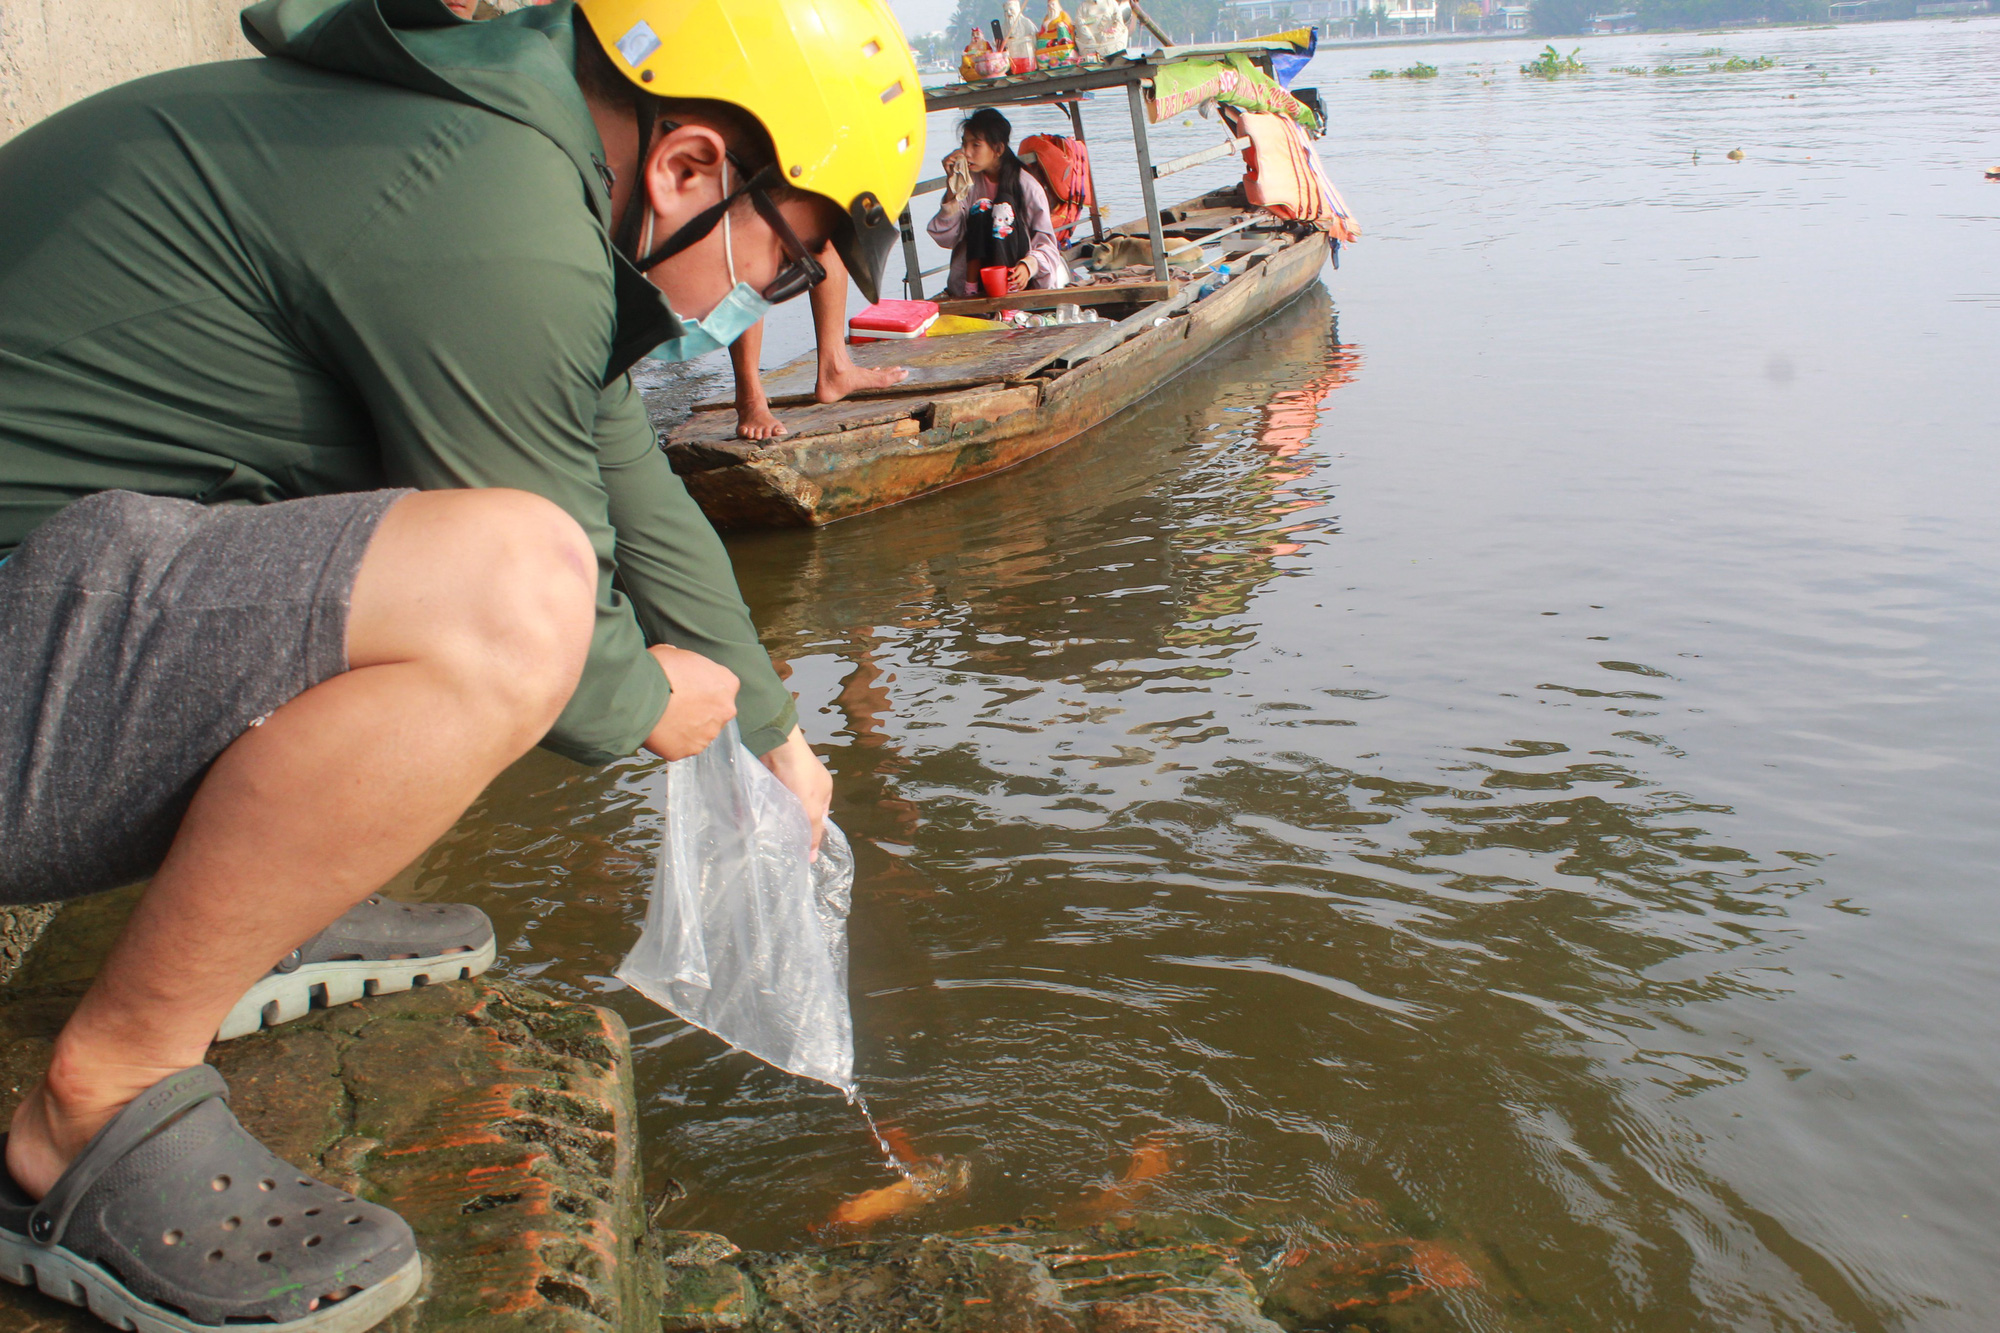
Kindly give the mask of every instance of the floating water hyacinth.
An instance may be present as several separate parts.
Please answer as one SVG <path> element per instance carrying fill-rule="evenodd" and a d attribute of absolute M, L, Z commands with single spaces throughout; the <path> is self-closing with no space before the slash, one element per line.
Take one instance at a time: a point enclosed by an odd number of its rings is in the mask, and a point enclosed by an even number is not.
<path fill-rule="evenodd" d="M 1519 67 L 1522 74 L 1532 76 L 1554 79 L 1562 75 L 1585 72 L 1588 67 L 1577 58 L 1581 47 L 1574 48 L 1568 56 L 1561 55 L 1552 45 L 1545 46 L 1544 51 L 1532 61 Z"/>

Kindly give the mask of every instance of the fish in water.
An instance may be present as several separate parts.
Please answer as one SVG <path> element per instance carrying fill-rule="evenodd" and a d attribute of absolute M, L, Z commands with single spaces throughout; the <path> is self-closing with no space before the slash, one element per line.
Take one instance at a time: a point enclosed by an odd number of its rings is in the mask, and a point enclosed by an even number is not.
<path fill-rule="evenodd" d="M 837 1205 L 825 1223 L 811 1230 L 817 1235 L 863 1232 L 882 1222 L 964 1194 L 971 1184 L 969 1159 L 919 1155 L 900 1128 L 887 1124 L 877 1127 L 880 1138 L 901 1178 L 887 1185 L 851 1196 Z M 1131 1212 L 1173 1168 L 1176 1160 L 1173 1145 L 1158 1133 L 1142 1136 L 1135 1144 L 1121 1180 L 1083 1201 L 1076 1209 L 1066 1211 L 1066 1217 L 1087 1223 Z"/>
<path fill-rule="evenodd" d="M 841 1202 L 828 1219 L 826 1228 L 853 1231 L 864 1230 L 880 1222 L 962 1194 L 970 1185 L 970 1165 L 966 1159 L 933 1157 L 913 1162 L 898 1163 L 904 1177 L 888 1185 L 860 1193 Z"/>
<path fill-rule="evenodd" d="M 894 1121 L 875 1124 L 874 1129 L 879 1144 L 888 1156 L 891 1165 L 902 1171 L 905 1163 L 921 1162 L 926 1159 L 918 1153 L 906 1132 Z"/>
<path fill-rule="evenodd" d="M 880 1140 L 901 1178 L 891 1184 L 860 1193 L 840 1202 L 820 1230 L 851 1232 L 865 1230 L 884 1220 L 905 1214 L 964 1193 L 971 1183 L 969 1159 L 919 1155 L 903 1130 L 891 1123 L 877 1127 Z"/>
<path fill-rule="evenodd" d="M 1167 1175 L 1175 1165 L 1174 1147 L 1163 1135 L 1152 1133 L 1143 1136 L 1134 1143 L 1126 1169 L 1119 1181 L 1087 1198 L 1073 1210 L 1065 1210 L 1065 1221 L 1087 1223 L 1130 1212 L 1152 1192 L 1158 1180 Z"/>

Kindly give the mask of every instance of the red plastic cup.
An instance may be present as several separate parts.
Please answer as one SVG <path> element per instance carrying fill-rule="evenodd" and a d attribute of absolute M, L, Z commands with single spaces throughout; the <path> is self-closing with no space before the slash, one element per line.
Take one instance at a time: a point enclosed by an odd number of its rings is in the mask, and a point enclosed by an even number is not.
<path fill-rule="evenodd" d="M 987 296 L 991 298 L 998 298 L 1007 295 L 1009 270 L 1003 266 L 990 266 L 979 269 L 979 280 Z"/>

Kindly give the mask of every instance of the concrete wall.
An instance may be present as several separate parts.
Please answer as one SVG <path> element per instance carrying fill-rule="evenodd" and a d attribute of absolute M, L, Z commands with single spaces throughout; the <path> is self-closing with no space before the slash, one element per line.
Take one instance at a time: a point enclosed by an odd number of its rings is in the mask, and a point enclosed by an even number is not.
<path fill-rule="evenodd" d="M 0 0 L 0 142 L 66 105 L 112 85 L 164 69 L 215 60 L 248 57 L 256 54 L 242 37 L 238 14 L 251 0 Z M 547 0 L 497 0 L 497 8 L 507 11 Z"/>
<path fill-rule="evenodd" d="M 241 36 L 238 15 L 246 0 L 0 0 L 0 141 L 70 103 L 113 84 L 171 67 L 255 54 Z"/>

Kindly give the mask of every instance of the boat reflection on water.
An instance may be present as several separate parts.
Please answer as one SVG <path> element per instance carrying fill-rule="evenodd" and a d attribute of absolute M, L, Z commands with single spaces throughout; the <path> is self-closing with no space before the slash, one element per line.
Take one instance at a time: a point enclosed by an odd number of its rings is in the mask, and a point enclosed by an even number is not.
<path fill-rule="evenodd" d="M 1206 641 L 1206 623 L 1241 610 L 1255 591 L 1279 573 L 1275 560 L 1300 552 L 1309 533 L 1330 528 L 1327 491 L 1311 484 L 1323 462 L 1301 455 L 1327 398 L 1361 368 L 1359 350 L 1339 344 L 1329 296 L 1315 284 L 1298 300 L 1168 386 L 1072 446 L 997 476 L 813 534 L 768 534 L 735 541 L 738 569 L 775 657 L 782 661 L 832 651 L 856 666 L 849 723 L 858 737 L 871 734 L 885 698 L 870 693 L 875 648 L 882 640 L 951 626 L 1015 632 L 1045 649 L 1037 678 L 1060 679 L 1073 664 L 1101 665 L 1110 652 Z M 1070 652 L 1072 620 L 1091 605 L 1087 652 Z M 1095 568 L 1093 556 L 1108 538 L 1129 555 Z M 970 661 L 1015 661 L 1014 652 L 985 652 L 964 644 Z M 1135 593 L 1142 572 L 1165 581 Z"/>

